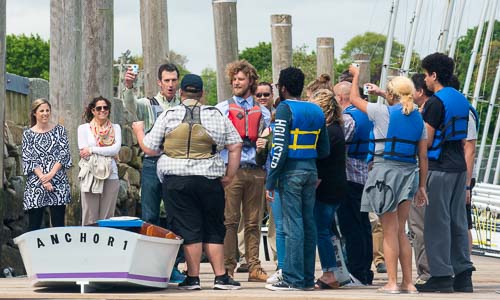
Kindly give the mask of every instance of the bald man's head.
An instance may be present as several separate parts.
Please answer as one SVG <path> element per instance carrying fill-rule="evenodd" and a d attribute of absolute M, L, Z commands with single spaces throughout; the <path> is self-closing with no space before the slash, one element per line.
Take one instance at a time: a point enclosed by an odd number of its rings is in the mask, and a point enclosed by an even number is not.
<path fill-rule="evenodd" d="M 346 81 L 342 81 L 334 86 L 334 92 L 336 96 L 336 98 L 339 104 L 342 108 L 344 108 L 350 105 L 350 92 L 352 85 L 351 83 Z"/>

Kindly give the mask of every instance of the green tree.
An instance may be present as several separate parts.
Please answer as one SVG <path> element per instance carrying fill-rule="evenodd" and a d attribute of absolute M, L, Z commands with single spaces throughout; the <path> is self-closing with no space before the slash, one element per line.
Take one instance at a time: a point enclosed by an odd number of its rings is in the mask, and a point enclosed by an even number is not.
<path fill-rule="evenodd" d="M 203 81 L 204 87 L 205 99 L 207 100 L 207 104 L 212 105 L 216 105 L 218 100 L 217 99 L 217 80 L 216 71 L 210 68 L 206 68 L 202 70 L 201 75 Z"/>
<path fill-rule="evenodd" d="M 363 53 L 370 55 L 370 67 L 371 81 L 375 83 L 379 82 L 382 67 L 385 45 L 387 38 L 385 35 L 372 32 L 368 32 L 354 37 L 346 43 L 342 50 L 339 62 L 336 69 L 338 73 L 344 71 L 352 61 L 352 55 Z M 403 59 L 405 47 L 394 39 L 391 54 L 391 68 L 400 68 Z M 420 71 L 420 57 L 413 51 L 410 67 L 410 71 Z"/>
<path fill-rule="evenodd" d="M 272 75 L 272 48 L 271 43 L 259 42 L 258 46 L 246 48 L 240 53 L 239 58 L 247 60 L 250 63 L 255 67 L 258 73 L 260 82 L 261 81 L 273 82 Z M 314 51 L 309 54 L 307 45 L 303 45 L 294 49 L 292 55 L 292 65 L 301 69 L 305 74 L 305 83 L 308 83 L 316 78 L 316 55 Z"/>
<path fill-rule="evenodd" d="M 488 62 L 483 82 L 482 93 L 481 95 L 488 100 L 491 93 L 493 82 L 496 72 L 497 63 L 500 58 L 500 22 L 496 21 L 495 23 L 489 50 L 488 58 Z M 460 82 L 462 88 L 464 83 L 473 46 L 478 27 L 477 26 L 467 30 L 466 36 L 461 36 L 457 44 L 457 49 L 455 57 L 455 72 Z M 476 58 L 475 65 L 476 66 L 473 74 L 469 90 L 469 94 L 472 94 L 475 88 L 475 78 L 477 78 L 478 67 L 480 62 L 480 52 L 479 53 Z M 479 52 L 482 48 L 484 43 L 484 37 L 486 33 L 484 29 L 479 48 Z M 487 21 L 484 27 L 487 28 Z"/>
<path fill-rule="evenodd" d="M 489 104 L 488 105 L 493 87 L 494 78 L 496 74 L 496 70 L 500 56 L 500 22 L 495 20 L 494 28 L 488 54 L 486 67 L 481 89 L 480 98 L 476 108 L 480 116 L 481 134 L 483 130 Z M 455 73 L 457 76 L 462 87 L 463 87 L 474 42 L 478 27 L 477 26 L 467 30 L 466 36 L 461 36 L 457 44 L 457 49 L 455 57 Z M 471 99 L 475 88 L 475 83 L 480 63 L 480 51 L 475 61 L 475 67 L 471 81 L 471 84 L 468 93 L 470 99 Z M 494 121 L 490 123 L 488 138 L 488 143 L 490 143 L 493 136 L 495 123 Z M 486 30 L 484 29 L 479 48 L 479 52 L 482 48 L 484 43 L 484 38 L 486 34 Z M 493 116 L 498 115 L 498 108 L 494 111 Z M 487 28 L 487 21 L 484 27 Z"/>
<path fill-rule="evenodd" d="M 272 48 L 271 43 L 259 42 L 257 46 L 245 48 L 239 55 L 239 59 L 244 59 L 251 63 L 256 69 L 259 76 L 259 80 L 262 81 L 272 82 Z"/>
<path fill-rule="evenodd" d="M 49 42 L 42 39 L 38 34 L 27 36 L 23 34 L 19 35 L 15 35 L 11 34 L 6 36 L 6 71 L 18 75 L 30 78 L 41 78 L 49 80 L 49 75 L 50 49 Z"/>
<path fill-rule="evenodd" d="M 302 46 L 295 48 L 292 53 L 292 66 L 299 68 L 304 72 L 305 78 L 305 83 L 304 81 L 305 86 L 317 78 L 316 73 L 317 57 L 315 51 L 307 52 L 308 48 L 306 45 L 302 45 Z M 305 89 L 303 94 L 305 96 Z"/>

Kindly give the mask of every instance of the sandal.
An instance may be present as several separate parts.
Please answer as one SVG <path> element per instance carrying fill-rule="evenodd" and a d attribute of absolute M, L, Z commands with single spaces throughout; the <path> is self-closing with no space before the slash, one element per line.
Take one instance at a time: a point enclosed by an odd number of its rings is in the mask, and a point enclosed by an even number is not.
<path fill-rule="evenodd" d="M 384 287 L 380 287 L 377 291 L 378 293 L 391 294 L 400 294 L 402 291 L 398 289 L 399 290 L 393 290 L 385 289 Z"/>
<path fill-rule="evenodd" d="M 340 287 L 340 283 L 337 281 L 335 281 L 330 284 L 328 284 L 324 282 L 319 279 L 317 279 L 315 283 L 315 289 L 336 289 Z"/>

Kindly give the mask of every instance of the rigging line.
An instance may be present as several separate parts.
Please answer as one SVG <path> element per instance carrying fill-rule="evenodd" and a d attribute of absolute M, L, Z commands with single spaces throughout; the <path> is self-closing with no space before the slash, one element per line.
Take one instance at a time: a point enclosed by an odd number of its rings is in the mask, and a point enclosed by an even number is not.
<path fill-rule="evenodd" d="M 431 8 L 431 4 L 430 1 L 424 1 L 424 4 L 427 4 L 427 10 L 426 17 L 427 15 L 427 20 L 431 20 L 424 23 L 428 26 L 427 41 L 427 54 L 431 53 L 430 49 L 431 47 L 431 33 L 433 28 L 431 25 L 431 23 L 433 19 L 433 14 L 434 10 Z"/>

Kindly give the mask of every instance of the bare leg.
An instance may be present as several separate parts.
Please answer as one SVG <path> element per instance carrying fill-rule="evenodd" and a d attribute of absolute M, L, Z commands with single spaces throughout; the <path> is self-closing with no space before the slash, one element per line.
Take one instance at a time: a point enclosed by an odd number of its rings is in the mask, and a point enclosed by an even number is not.
<path fill-rule="evenodd" d="M 397 283 L 397 265 L 399 254 L 399 246 L 398 235 L 399 229 L 398 220 L 398 216 L 397 212 L 389 212 L 380 216 L 380 222 L 381 222 L 384 234 L 383 244 L 385 260 L 387 269 L 387 273 L 388 281 L 384 288 L 384 289 L 389 290 L 399 290 Z"/>
<path fill-rule="evenodd" d="M 399 246 L 399 258 L 402 270 L 403 276 L 401 286 L 401 290 L 406 290 L 415 291 L 416 289 L 412 281 L 412 250 L 409 241 L 405 232 L 405 224 L 408 218 L 411 203 L 412 202 L 408 200 L 403 202 L 399 205 L 397 210 L 398 214 L 398 220 L 399 228 L 398 232 Z"/>
<path fill-rule="evenodd" d="M 184 245 L 184 249 L 186 262 L 188 267 L 187 272 L 188 276 L 192 277 L 196 277 L 199 276 L 200 266 L 201 257 L 202 251 L 202 243 L 193 243 L 195 244 Z"/>
<path fill-rule="evenodd" d="M 222 244 L 216 244 L 206 243 L 204 244 L 203 244 L 205 252 L 208 257 L 213 269 L 215 276 L 225 275 L 224 258 L 224 245 Z"/>

